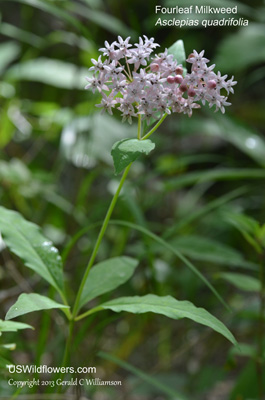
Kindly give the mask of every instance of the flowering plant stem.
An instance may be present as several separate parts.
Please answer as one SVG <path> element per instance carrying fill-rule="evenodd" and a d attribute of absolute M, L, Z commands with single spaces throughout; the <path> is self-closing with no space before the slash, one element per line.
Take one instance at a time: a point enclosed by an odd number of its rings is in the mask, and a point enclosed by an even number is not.
<path fill-rule="evenodd" d="M 121 190 L 131 167 L 132 163 L 126 167 L 126 168 L 123 174 L 116 192 L 111 202 L 107 212 L 100 231 L 96 242 L 91 256 L 85 272 L 78 292 L 73 310 L 73 314 L 74 318 L 77 314 L 79 305 L 80 298 L 86 281 L 91 268 L 93 265 L 100 246 L 102 240 L 109 222 L 111 216 L 119 196 Z"/>
<path fill-rule="evenodd" d="M 74 322 L 83 318 L 90 314 L 86 312 L 78 317 L 78 315 L 80 300 L 84 287 L 90 271 L 93 265 L 99 249 L 101 242 L 103 238 L 113 211 L 118 199 L 120 193 L 131 167 L 132 163 L 130 163 L 124 171 L 118 187 L 114 195 L 110 204 L 93 249 L 90 259 L 87 266 L 82 280 L 77 294 L 72 313 L 69 326 L 69 331 L 65 348 L 65 351 L 62 364 L 63 367 L 67 365 L 69 358 L 70 349 L 71 345 L 74 327 Z M 138 116 L 138 129 L 137 136 L 138 140 L 144 140 L 151 136 L 158 128 L 164 120 L 168 114 L 165 113 L 157 123 L 145 136 L 141 138 L 141 115 Z"/>
<path fill-rule="evenodd" d="M 167 116 L 169 114 L 165 113 L 164 114 L 161 118 L 156 124 L 142 139 L 143 140 L 144 140 L 150 137 L 158 128 Z"/>

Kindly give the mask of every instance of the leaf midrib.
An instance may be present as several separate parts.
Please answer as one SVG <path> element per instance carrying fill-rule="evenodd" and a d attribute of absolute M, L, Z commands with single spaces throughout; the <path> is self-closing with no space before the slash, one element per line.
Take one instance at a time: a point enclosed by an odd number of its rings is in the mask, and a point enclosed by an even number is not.
<path fill-rule="evenodd" d="M 210 319 L 214 318 L 214 321 L 210 321 L 213 325 L 219 327 L 226 332 L 227 331 L 228 336 L 232 338 L 233 338 L 233 336 L 221 321 L 220 321 L 209 313 L 209 315 Z M 162 304 L 158 306 L 161 308 L 168 308 L 174 310 L 180 311 L 179 310 L 178 305 L 175 305 L 178 307 L 174 307 L 171 305 L 164 305 Z M 202 311 L 208 313 L 205 309 L 195 307 L 196 309 L 193 313 L 190 311 L 185 311 L 186 314 L 193 316 L 195 315 L 195 311 Z M 113 306 L 115 307 L 115 305 L 118 306 L 129 305 L 133 306 L 135 304 L 127 303 L 121 303 L 119 304 L 109 304 L 110 307 Z M 146 302 L 145 302 L 141 304 L 151 306 L 153 307 L 158 305 L 157 304 Z M 207 321 L 205 325 L 209 327 L 208 320 L 203 317 L 200 314 L 199 318 L 203 321 Z M 182 301 L 186 304 L 190 303 L 193 308 L 195 306 L 191 303 L 186 301 Z M 171 299 L 175 299 L 173 297 L 167 296 Z M 188 316 L 184 316 L 181 318 L 188 318 Z M 105 309 L 104 304 L 100 305 Z M 156 311 L 145 311 L 148 312 L 154 312 Z M 158 312 L 157 312 L 157 313 L 162 314 Z M 104 303 L 107 304 L 109 303 Z M 234 338 L 233 341 L 234 343 Z"/>

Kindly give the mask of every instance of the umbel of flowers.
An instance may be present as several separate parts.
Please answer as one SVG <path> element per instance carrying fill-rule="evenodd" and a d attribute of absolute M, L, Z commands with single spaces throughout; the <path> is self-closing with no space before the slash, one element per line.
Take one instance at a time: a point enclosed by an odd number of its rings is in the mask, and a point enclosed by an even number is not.
<path fill-rule="evenodd" d="M 105 48 L 98 49 L 104 54 L 99 56 L 98 60 L 92 59 L 93 66 L 89 70 L 94 72 L 92 77 L 86 78 L 88 82 L 86 89 L 91 89 L 93 93 L 97 90 L 101 93 L 102 97 L 101 103 L 97 105 L 111 114 L 114 107 L 121 111 L 122 121 L 128 120 L 130 124 L 133 117 L 140 116 L 149 122 L 150 118 L 159 119 L 163 114 L 178 113 L 184 113 L 191 117 L 193 109 L 198 108 L 208 103 L 210 107 L 215 106 L 217 111 L 225 112 L 225 107 L 232 104 L 226 101 L 230 92 L 234 92 L 233 87 L 237 82 L 232 79 L 227 80 L 227 75 L 221 76 L 220 71 L 216 74 L 214 70 L 215 65 L 208 66 L 209 60 L 204 57 L 204 51 L 198 52 L 193 50 L 186 61 L 191 64 L 191 72 L 184 75 L 184 68 L 167 50 L 152 57 L 150 56 L 159 44 L 155 43 L 153 38 L 149 39 L 145 36 L 139 38 L 139 43 L 130 44 L 130 36 L 124 40 L 118 35 L 118 40 L 110 44 L 105 40 Z"/>

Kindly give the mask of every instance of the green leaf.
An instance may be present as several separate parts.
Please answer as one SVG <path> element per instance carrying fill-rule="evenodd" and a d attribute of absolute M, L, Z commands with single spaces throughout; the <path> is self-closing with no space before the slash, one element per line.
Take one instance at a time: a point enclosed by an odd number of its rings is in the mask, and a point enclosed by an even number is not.
<path fill-rule="evenodd" d="M 0 119 L 1 123 L 0 128 L 0 148 L 5 147 L 11 140 L 14 134 L 14 126 L 10 119 L 10 107 L 8 102 L 6 102 L 5 106 L 0 108 Z M 3 88 L 3 85 L 0 89 L 0 93 Z M 0 50 L 0 55 L 1 53 L 1 48 Z M 1 96 L 2 92 L 0 95 Z"/>
<path fill-rule="evenodd" d="M 114 143 L 125 138 L 124 126 L 117 120 L 106 114 L 95 113 L 93 116 L 73 118 L 72 115 L 70 123 L 65 125 L 62 131 L 60 144 L 61 152 L 66 158 L 80 168 L 90 168 L 96 165 L 97 162 L 101 161 L 111 166 L 114 164 L 109 150 Z M 128 126 L 126 129 L 126 135 L 134 137 L 133 136 L 135 132 L 133 126 Z M 104 134 L 107 130 L 108 135 Z M 69 142 L 69 134 L 71 138 Z"/>
<path fill-rule="evenodd" d="M 73 25 L 74 27 L 78 29 L 83 30 L 83 26 L 75 15 L 71 15 L 71 13 L 64 10 L 62 6 L 61 7 L 57 7 L 56 5 L 49 1 L 35 0 L 8 0 L 11 1 L 17 2 L 31 6 L 46 12 L 58 18 L 60 22 L 63 21 Z"/>
<path fill-rule="evenodd" d="M 238 343 L 238 345 L 232 348 L 230 352 L 229 352 L 231 356 L 236 356 L 252 358 L 256 358 L 257 356 L 257 351 L 255 346 L 250 344 L 242 343 Z"/>
<path fill-rule="evenodd" d="M 24 219 L 19 213 L 12 211 L 0 206 L 0 231 L 6 244 L 10 249 L 14 253 L 19 257 L 24 260 L 25 265 L 29 268 L 33 270 L 41 276 L 53 286 L 61 293 L 63 292 L 63 284 L 62 261 L 57 249 L 41 234 L 38 226 Z"/>
<path fill-rule="evenodd" d="M 215 61 L 221 71 L 223 70 L 229 73 L 235 73 L 235 71 L 241 71 L 250 67 L 265 62 L 265 53 L 264 42 L 265 38 L 264 23 L 259 24 L 257 23 L 251 23 L 247 29 L 242 28 L 238 30 L 233 34 L 227 35 L 218 48 L 218 55 Z"/>
<path fill-rule="evenodd" d="M 194 114 L 194 118 L 183 120 L 183 123 L 179 127 L 179 134 L 187 135 L 188 133 L 190 138 L 194 136 L 194 140 L 198 135 L 198 125 L 199 123 L 200 129 L 204 136 L 216 137 L 221 141 L 225 140 L 227 142 L 232 144 L 242 152 L 246 154 L 263 167 L 265 166 L 265 141 L 262 135 L 260 135 L 259 131 L 237 119 L 229 117 L 229 114 L 221 115 L 214 113 L 212 109 L 205 108 L 204 111 L 206 118 L 199 117 Z M 255 174 L 259 170 L 255 169 L 242 169 L 242 173 L 247 172 Z M 228 169 L 227 172 L 231 171 L 232 175 L 231 180 L 236 178 L 233 173 L 233 169 Z M 257 103 L 253 102 L 253 107 L 257 108 Z M 261 118 L 263 122 L 264 113 L 261 113 Z M 241 171 L 234 169 L 235 173 Z M 211 172 L 213 173 L 219 170 L 213 170 Z M 253 177 L 259 177 L 254 175 Z"/>
<path fill-rule="evenodd" d="M 33 327 L 27 324 L 18 322 L 8 321 L 4 321 L 0 319 L 0 332 L 15 332 L 22 329 L 34 329 Z"/>
<path fill-rule="evenodd" d="M 22 293 L 19 297 L 15 304 L 11 306 L 6 315 L 5 319 L 7 320 L 15 318 L 18 316 L 22 315 L 36 311 L 49 309 L 53 309 L 57 308 L 62 309 L 68 308 L 70 307 L 56 302 L 47 297 L 34 293 L 28 294 Z"/>
<path fill-rule="evenodd" d="M 184 76 L 186 72 L 185 64 L 186 66 L 186 55 L 183 41 L 181 40 L 177 40 L 173 45 L 168 48 L 168 53 L 173 55 L 175 60 L 185 68 L 185 71 Z"/>
<path fill-rule="evenodd" d="M 255 400 L 259 398 L 259 387 L 257 371 L 257 363 L 253 360 L 249 360 L 247 364 L 243 368 L 237 376 L 232 390 L 229 395 L 228 400 L 237 400 L 242 399 L 251 400 Z M 261 378 L 262 381 L 265 382 L 265 372 L 263 368 L 263 372 Z"/>
<path fill-rule="evenodd" d="M 1 72 L 19 55 L 20 49 L 20 48 L 17 43 L 13 42 L 9 41 L 11 42 L 2 43 L 0 46 L 0 55 L 1 53 L 0 62 L 0 72 Z"/>
<path fill-rule="evenodd" d="M 259 253 L 263 252 L 258 239 L 258 238 L 260 231 L 260 227 L 258 222 L 254 219 L 246 215 L 229 212 L 228 214 L 228 212 L 224 214 L 225 219 L 239 230 L 249 244 L 253 246 L 255 250 Z"/>
<path fill-rule="evenodd" d="M 236 189 L 223 195 L 218 197 L 211 201 L 206 202 L 205 204 L 201 205 L 197 208 L 198 207 L 191 206 L 183 216 L 183 212 L 180 211 L 178 220 L 174 223 L 164 232 L 163 237 L 164 239 L 168 239 L 169 237 L 174 235 L 188 225 L 191 225 L 191 223 L 216 209 L 221 208 L 225 204 L 229 202 L 242 195 L 247 193 L 249 189 L 245 187 L 240 187 Z"/>
<path fill-rule="evenodd" d="M 3 35 L 8 36 L 21 42 L 24 42 L 29 44 L 32 46 L 39 48 L 43 45 L 44 45 L 44 39 L 36 35 L 32 32 L 28 32 L 19 28 L 14 25 L 13 25 L 6 23 L 1 23 L 0 28 L 0 33 Z"/>
<path fill-rule="evenodd" d="M 227 309 L 230 310 L 230 308 L 220 294 L 216 290 L 206 277 L 186 258 L 183 254 L 171 245 L 167 241 L 156 235 L 152 232 L 142 226 L 130 222 L 118 220 L 112 220 L 109 224 L 115 224 L 128 227 L 139 231 L 148 236 L 168 250 L 172 252 L 177 257 L 200 279 L 205 283 L 212 292 Z"/>
<path fill-rule="evenodd" d="M 193 259 L 201 261 L 211 262 L 224 265 L 230 265 L 238 267 L 243 267 L 251 269 L 257 269 L 258 267 L 256 264 L 246 261 L 240 253 L 231 247 L 212 239 L 203 237 L 196 235 L 189 235 L 185 236 L 181 236 L 173 239 L 170 243 L 179 250 L 185 255 L 190 257 Z"/>
<path fill-rule="evenodd" d="M 234 344 L 236 344 L 236 340 L 230 331 L 225 326 L 225 325 L 203 308 L 198 308 L 188 301 L 179 301 L 170 296 L 165 296 L 161 297 L 151 294 L 149 294 L 144 296 L 124 297 L 113 300 L 102 304 L 94 310 L 101 309 L 109 309 L 115 312 L 125 311 L 138 314 L 149 312 L 151 312 L 164 315 L 170 318 L 175 319 L 187 318 L 213 329 L 221 334 Z M 93 312 L 92 308 L 91 312 Z"/>
<path fill-rule="evenodd" d="M 226 272 L 228 273 L 222 273 L 218 274 L 218 278 L 219 277 L 234 285 L 236 287 L 241 290 L 248 291 L 252 291 L 259 292 L 261 288 L 261 285 L 259 280 L 250 276 L 245 275 L 238 273 L 232 273 Z"/>
<path fill-rule="evenodd" d="M 213 116 L 215 121 L 210 132 L 206 132 L 211 136 L 216 136 L 232 144 L 250 157 L 263 167 L 265 167 L 265 141 L 263 136 L 259 134 L 259 132 L 246 124 L 242 123 L 232 118 L 227 115 L 218 115 L 217 113 Z M 209 109 L 209 113 L 211 112 Z"/>
<path fill-rule="evenodd" d="M 265 248 L 265 224 L 263 224 L 260 228 L 259 233 L 258 231 L 258 236 L 261 243 L 264 248 Z"/>
<path fill-rule="evenodd" d="M 113 145 L 112 149 L 111 154 L 113 158 L 115 169 L 115 173 L 116 175 L 123 171 L 128 165 L 134 161 L 143 153 L 148 154 L 155 148 L 155 144 L 149 139 L 145 140 L 131 139 L 124 139 L 117 142 Z"/>
<path fill-rule="evenodd" d="M 205 170 L 187 173 L 171 179 L 165 182 L 165 190 L 175 190 L 175 189 L 193 185 L 193 184 L 197 184 L 212 181 L 214 182 L 219 181 L 225 181 L 243 179 L 265 179 L 265 170 L 260 168 L 260 169 L 255 168 L 247 169 L 242 168 L 242 169 L 231 168 L 227 169 L 222 168 L 214 170 Z"/>
<path fill-rule="evenodd" d="M 243 214 L 230 213 L 226 212 L 225 216 L 228 221 L 235 226 L 241 231 L 248 233 L 254 236 L 256 235 L 256 234 L 259 230 L 259 226 L 258 222 L 254 219 L 248 216 Z"/>
<path fill-rule="evenodd" d="M 4 76 L 6 80 L 17 81 L 26 80 L 39 82 L 61 88 L 70 89 L 78 88 L 79 89 L 84 89 L 86 83 L 85 76 L 89 75 L 87 69 L 83 68 L 79 69 L 76 65 L 59 60 L 42 57 L 18 63 L 11 67 Z"/>
<path fill-rule="evenodd" d="M 121 257 L 115 257 L 104 261 L 94 266 L 90 272 L 85 284 L 81 297 L 80 302 L 79 308 L 80 308 L 89 301 L 98 296 L 113 290 L 119 286 L 124 283 L 131 277 L 135 270 L 138 264 L 138 260 L 134 259 L 130 257 L 123 256 Z"/>

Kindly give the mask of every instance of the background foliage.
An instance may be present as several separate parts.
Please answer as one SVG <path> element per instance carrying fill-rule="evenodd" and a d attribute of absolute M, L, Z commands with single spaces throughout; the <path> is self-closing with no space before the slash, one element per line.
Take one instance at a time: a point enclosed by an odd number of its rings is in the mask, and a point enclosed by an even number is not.
<path fill-rule="evenodd" d="M 154 36 L 164 50 L 179 38 L 184 41 L 187 54 L 205 49 L 206 54 L 222 73 L 233 75 L 238 82 L 231 100 L 233 104 L 224 115 L 217 115 L 211 110 L 198 110 L 191 119 L 181 115 L 168 118 L 153 138 L 157 146 L 148 158 L 141 158 L 135 163 L 113 218 L 131 222 L 154 232 L 188 257 L 215 286 L 232 308 L 230 313 L 172 252 L 131 227 L 113 223 L 109 228 L 97 260 L 124 255 L 140 257 L 141 261 L 132 280 L 119 288 L 119 295 L 144 295 L 148 292 L 173 296 L 180 300 L 188 300 L 206 309 L 226 323 L 242 345 L 240 352 L 214 332 L 186 320 L 175 321 L 149 314 L 123 316 L 106 311 L 91 317 L 76 332 L 72 355 L 72 365 L 96 365 L 102 377 L 123 380 L 123 389 L 94 389 L 95 393 L 89 393 L 95 400 L 114 399 L 146 400 L 151 399 L 227 399 L 257 399 L 257 392 L 254 345 L 258 327 L 258 265 L 261 257 L 248 239 L 251 235 L 242 214 L 255 218 L 261 226 L 265 223 L 264 183 L 265 173 L 264 107 L 265 57 L 264 1 L 259 0 L 234 2 L 238 7 L 238 16 L 249 20 L 249 26 L 241 28 L 173 28 L 156 26 L 155 1 L 148 2 L 109 0 L 5 0 L 0 2 L 1 17 L 0 32 L 0 191 L 1 205 L 20 212 L 25 218 L 40 225 L 46 237 L 53 241 L 66 258 L 67 290 L 70 298 L 74 298 L 98 230 L 96 224 L 102 219 L 118 180 L 114 173 L 110 151 L 115 141 L 136 136 L 136 127 L 121 123 L 118 116 L 100 115 L 95 107 L 99 99 L 90 92 L 84 91 L 85 81 L 91 58 L 96 58 L 105 40 L 112 41 L 119 35 L 137 40 L 139 35 Z M 16 363 L 59 365 L 62 357 L 66 328 L 64 319 L 55 311 L 21 317 L 19 321 L 35 326 L 35 331 L 6 332 L 1 338 L 1 359 L 6 358 Z M 24 268 L 18 259 L 7 251 L 1 241 L 0 283 L 1 319 L 22 291 L 52 295 L 52 290 L 31 271 Z M 92 227 L 81 236 L 68 254 L 66 245 L 74 235 L 87 226 Z M 6 374 L 3 369 L 0 395 L 8 395 L 12 390 L 7 384 Z M 215 6 L 229 6 L 231 2 L 212 0 L 206 3 Z M 175 1 L 166 0 L 159 2 L 164 6 L 176 6 Z M 112 298 L 108 293 L 101 297 L 107 301 Z M 186 6 L 186 1 L 179 0 L 177 5 Z M 191 0 L 189 4 L 205 4 Z"/>

